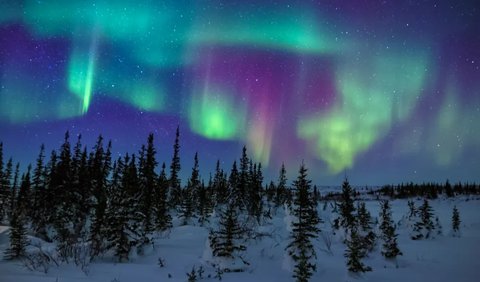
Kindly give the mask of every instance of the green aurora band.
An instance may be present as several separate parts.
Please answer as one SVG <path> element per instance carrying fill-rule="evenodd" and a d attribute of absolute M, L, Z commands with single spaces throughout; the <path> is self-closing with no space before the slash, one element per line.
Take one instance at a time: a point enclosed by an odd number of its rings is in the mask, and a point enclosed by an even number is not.
<path fill-rule="evenodd" d="M 309 146 L 301 153 L 325 163 L 332 175 L 354 166 L 359 157 L 373 148 L 391 132 L 394 125 L 403 126 L 420 113 L 415 112 L 426 92 L 440 91 L 437 111 L 394 141 L 397 152 L 411 154 L 427 151 L 438 166 L 448 166 L 462 157 L 466 147 L 480 143 L 478 136 L 480 115 L 478 99 L 467 105 L 460 98 L 467 95 L 455 77 L 445 83 L 436 82 L 443 77 L 434 72 L 438 49 L 425 44 L 435 43 L 438 38 L 431 34 L 419 39 L 405 27 L 394 31 L 396 38 L 392 40 L 389 33 L 367 21 L 365 30 L 323 10 L 312 8 L 308 4 L 275 6 L 263 3 L 252 5 L 238 3 L 215 9 L 218 5 L 200 1 L 107 0 L 91 1 L 74 1 L 56 0 L 44 1 L 24 0 L 0 9 L 0 24 L 7 26 L 11 23 L 22 26 L 35 44 L 53 41 L 53 46 L 64 44 L 59 49 L 67 55 L 58 64 L 65 76 L 59 78 L 55 72 L 37 79 L 28 72 L 28 66 L 16 65 L 7 58 L 1 70 L 0 83 L 6 90 L 0 89 L 0 118 L 14 124 L 65 119 L 87 115 L 96 97 L 101 96 L 128 104 L 141 111 L 178 114 L 180 118 L 186 120 L 194 133 L 211 140 L 235 140 L 247 145 L 254 159 L 265 165 L 271 164 L 272 148 L 278 149 L 282 143 L 280 115 L 288 116 L 289 129 L 297 141 L 305 141 Z M 283 95 L 268 92 L 262 104 L 242 89 L 243 72 L 238 71 L 238 81 L 211 82 L 200 73 L 201 80 L 189 74 L 202 67 L 204 50 L 223 49 L 227 55 L 240 49 L 247 55 L 242 63 L 254 65 L 255 55 L 272 56 L 271 74 L 260 74 L 273 79 L 270 83 L 286 84 L 286 88 L 307 89 L 310 82 L 304 83 L 309 71 L 292 74 L 292 80 L 276 81 L 276 68 L 290 68 L 294 57 L 301 63 L 312 58 L 326 63 L 325 72 L 334 71 L 334 94 L 326 107 L 317 110 L 308 107 L 309 97 L 301 97 L 300 91 L 285 94 L 290 105 L 277 109 L 268 102 Z M 53 85 L 51 90 L 38 89 L 54 81 L 62 81 Z M 320 83 L 311 87 L 324 91 Z M 442 84 L 443 89 L 435 89 L 434 83 Z M 255 73 L 255 65 L 250 68 L 239 66 Z M 215 66 L 229 71 L 229 66 Z M 397 49 L 389 49 L 384 46 L 390 44 Z M 475 85 L 473 90 L 480 89 L 480 85 Z M 247 58 L 251 51 L 253 59 Z M 291 108 L 300 112 L 291 113 Z"/>
<path fill-rule="evenodd" d="M 195 89 L 190 103 L 189 120 L 192 131 L 210 139 L 225 140 L 231 140 L 235 138 L 241 137 L 244 131 L 246 117 L 246 113 L 243 107 L 240 103 L 235 103 L 229 92 L 218 87 L 208 84 L 202 89 Z"/>
<path fill-rule="evenodd" d="M 331 172 L 335 174 L 353 166 L 356 156 L 370 148 L 373 144 L 387 133 L 394 121 L 404 121 L 414 109 L 417 100 L 421 94 L 422 87 L 425 82 L 425 72 L 428 62 L 426 57 L 417 57 L 397 55 L 393 56 L 383 55 L 373 59 L 372 72 L 365 72 L 363 67 L 354 66 L 350 64 L 346 64 L 337 71 L 337 90 L 342 96 L 327 114 L 314 115 L 300 120 L 298 126 L 298 136 L 308 141 L 319 158 L 325 161 Z"/>

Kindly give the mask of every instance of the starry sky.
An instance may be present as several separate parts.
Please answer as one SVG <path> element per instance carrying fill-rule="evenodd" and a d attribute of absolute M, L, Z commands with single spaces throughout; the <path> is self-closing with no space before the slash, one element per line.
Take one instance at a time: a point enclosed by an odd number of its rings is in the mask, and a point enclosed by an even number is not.
<path fill-rule="evenodd" d="M 202 175 L 207 179 L 217 159 L 228 172 L 233 160 L 239 157 L 243 146 L 247 146 L 249 155 L 264 167 L 266 180 L 276 179 L 282 162 L 286 164 L 290 179 L 294 178 L 302 159 L 308 165 L 311 178 L 319 185 L 338 185 L 346 172 L 354 184 L 371 185 L 412 181 L 480 181 L 480 4 L 475 1 L 378 1 L 374 0 L 274 1 L 155 0 L 79 1 L 55 0 L 1 0 L 0 5 L 0 139 L 4 144 L 5 155 L 21 162 L 23 167 L 34 160 L 43 142 L 49 150 L 59 147 L 66 129 L 73 135 L 82 134 L 84 142 L 90 148 L 99 133 L 112 140 L 114 156 L 138 151 L 150 131 L 155 134 L 159 161 L 170 162 L 176 126 L 181 130 L 181 154 L 184 177 L 190 173 L 194 153 L 198 150 Z"/>

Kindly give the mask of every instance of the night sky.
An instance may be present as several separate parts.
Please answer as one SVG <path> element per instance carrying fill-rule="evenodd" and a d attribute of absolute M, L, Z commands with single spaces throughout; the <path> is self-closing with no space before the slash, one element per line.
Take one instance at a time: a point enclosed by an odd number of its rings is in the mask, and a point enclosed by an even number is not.
<path fill-rule="evenodd" d="M 219 157 L 224 168 L 229 171 L 234 158 L 238 158 L 244 145 L 254 160 L 262 163 L 267 180 L 276 180 L 281 163 L 285 162 L 291 181 L 303 159 L 309 168 L 309 176 L 319 185 L 339 185 L 346 171 L 353 184 L 368 185 L 414 181 L 480 181 L 480 4 L 476 1 L 281 1 L 161 1 L 127 0 L 107 1 L 22 1 L 0 0 L 0 139 L 4 144 L 5 155 L 21 162 L 23 167 L 34 160 L 43 142 L 49 150 L 60 147 L 66 129 L 74 136 L 81 133 L 85 144 L 90 148 L 99 133 L 112 140 L 114 155 L 137 152 L 151 131 L 155 134 L 159 161 L 170 162 L 176 126 L 180 126 L 182 169 L 184 177 L 190 173 L 195 151 L 199 152 L 201 173 L 206 180 Z"/>

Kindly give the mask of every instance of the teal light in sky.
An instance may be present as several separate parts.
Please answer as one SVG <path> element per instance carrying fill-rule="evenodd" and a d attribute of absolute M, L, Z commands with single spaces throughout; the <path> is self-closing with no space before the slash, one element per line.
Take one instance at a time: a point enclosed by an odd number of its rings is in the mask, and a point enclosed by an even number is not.
<path fill-rule="evenodd" d="M 80 98 L 82 102 L 82 113 L 86 113 L 88 110 L 91 102 L 92 96 L 94 77 L 98 46 L 98 38 L 97 31 L 94 29 L 88 51 L 82 50 L 81 46 L 76 46 L 70 58 L 68 73 L 68 86 L 69 90 Z"/>
<path fill-rule="evenodd" d="M 434 10 L 428 2 L 408 3 L 397 1 L 361 3 L 357 1 L 300 1 L 294 5 L 288 0 L 266 1 L 123 0 L 47 1 L 28 0 L 12 1 L 0 3 L 0 138 L 9 132 L 33 132 L 39 136 L 44 132 L 51 132 L 53 126 L 100 132 L 120 140 L 124 122 L 137 130 L 165 132 L 179 124 L 187 137 L 194 133 L 203 145 L 219 146 L 218 154 L 233 157 L 234 146 L 247 146 L 252 158 L 270 169 L 284 162 L 289 167 L 302 160 L 320 177 L 338 177 L 343 170 L 375 165 L 378 159 L 389 161 L 392 166 L 404 167 L 407 158 L 429 160 L 431 170 L 449 169 L 462 160 L 472 170 L 479 163 L 475 159 L 480 141 L 478 123 L 480 116 L 479 86 L 480 55 L 475 47 L 478 40 L 478 9 L 473 1 L 464 1 L 457 6 L 439 5 Z M 131 144 L 139 144 L 139 140 L 128 139 Z"/>
<path fill-rule="evenodd" d="M 308 11 L 304 9 L 300 12 L 293 9 L 287 10 L 277 10 L 273 11 L 266 16 L 260 11 L 223 11 L 219 14 L 207 15 L 197 21 L 189 37 L 191 42 L 195 44 L 236 46 L 249 46 L 259 48 L 268 48 L 285 50 L 302 53 L 337 53 L 347 48 L 351 48 L 353 43 L 333 34 L 332 31 L 323 25 L 321 20 Z M 208 18 L 208 21 L 204 21 L 203 18 Z"/>

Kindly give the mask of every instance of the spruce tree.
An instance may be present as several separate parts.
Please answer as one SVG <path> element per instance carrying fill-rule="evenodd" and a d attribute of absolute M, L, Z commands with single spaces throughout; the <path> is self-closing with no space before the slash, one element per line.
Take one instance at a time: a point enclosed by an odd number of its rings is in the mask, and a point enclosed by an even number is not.
<path fill-rule="evenodd" d="M 419 217 L 417 222 L 415 223 L 413 233 L 411 237 L 414 240 L 425 238 L 429 238 L 432 236 L 432 232 L 435 228 L 434 224 L 432 219 L 434 215 L 433 210 L 430 205 L 428 200 L 424 199 L 423 205 L 419 207 L 418 211 Z"/>
<path fill-rule="evenodd" d="M 197 208 L 198 222 L 203 226 L 205 223 L 209 221 L 209 218 L 213 210 L 214 205 L 213 200 L 213 193 L 212 188 L 208 187 L 205 187 L 204 183 L 202 183 L 199 188 L 197 192 L 197 203 L 198 201 Z"/>
<path fill-rule="evenodd" d="M 12 174 L 13 166 L 13 162 L 11 158 L 7 161 L 6 167 L 4 173 L 3 171 L 2 179 L 0 179 L 1 202 L 0 211 L 0 223 L 7 220 L 9 213 L 11 205 L 10 200 L 11 200 L 11 196 L 10 196 L 12 188 L 11 183 Z"/>
<path fill-rule="evenodd" d="M 82 137 L 79 133 L 77 141 L 74 147 L 71 164 L 71 186 L 69 189 L 72 191 L 71 196 L 71 202 L 69 203 L 73 208 L 71 222 L 72 220 L 73 236 L 78 239 L 82 239 L 86 233 L 85 227 L 90 205 L 90 187 L 87 160 L 88 157 L 86 147 L 82 148 L 82 144 L 81 141 Z"/>
<path fill-rule="evenodd" d="M 218 230 L 214 231 L 211 231 L 209 238 L 210 245 L 213 255 L 217 257 L 223 257 L 233 259 L 242 255 L 240 254 L 246 250 L 246 245 L 244 244 L 245 238 L 245 232 L 238 220 L 238 212 L 232 204 L 229 204 L 227 208 L 221 213 Z"/>
<path fill-rule="evenodd" d="M 140 246 L 143 242 L 143 229 L 144 217 L 141 212 L 142 208 L 141 202 L 142 196 L 142 191 L 138 188 L 140 185 L 139 175 L 137 165 L 136 157 L 133 153 L 130 159 L 126 155 L 123 162 L 124 164 L 124 170 L 121 179 L 121 184 L 122 190 L 125 196 L 121 203 L 125 212 L 127 223 L 124 227 L 127 231 L 131 246 Z"/>
<path fill-rule="evenodd" d="M 448 179 L 445 184 L 445 192 L 447 197 L 452 197 L 454 196 L 454 192 L 450 183 Z"/>
<path fill-rule="evenodd" d="M 220 167 L 220 160 L 217 160 L 216 164 L 215 173 L 213 180 L 212 188 L 215 195 L 215 204 L 217 205 L 221 205 L 226 203 L 228 199 L 228 185 L 224 172 Z"/>
<path fill-rule="evenodd" d="M 198 157 L 198 153 L 195 153 L 194 158 L 194 164 L 192 168 L 192 171 L 191 176 L 188 182 L 187 186 L 192 187 L 194 191 L 199 187 L 200 187 L 201 182 L 200 181 L 199 162 Z"/>
<path fill-rule="evenodd" d="M 54 180 L 56 178 L 57 154 L 55 150 L 51 150 L 50 157 L 45 169 L 46 179 L 45 187 L 46 187 L 44 199 L 47 200 L 43 204 L 45 205 L 44 208 L 45 213 L 44 216 L 46 223 L 46 227 L 53 226 L 55 220 L 55 216 L 56 208 L 55 209 L 56 201 L 49 200 L 55 197 L 55 190 Z M 46 240 L 51 242 L 51 238 L 47 237 Z"/>
<path fill-rule="evenodd" d="M 342 185 L 342 189 L 340 207 L 340 225 L 346 228 L 351 228 L 355 223 L 355 219 L 354 215 L 355 210 L 354 203 L 354 192 L 349 183 L 346 177 Z"/>
<path fill-rule="evenodd" d="M 367 231 L 372 229 L 372 219 L 370 213 L 366 208 L 365 202 L 359 202 L 357 205 L 357 215 L 358 223 L 362 230 Z"/>
<path fill-rule="evenodd" d="M 391 208 L 388 200 L 386 200 L 381 203 L 381 209 L 380 216 L 381 220 L 380 227 L 381 233 L 381 237 L 383 241 L 382 250 L 382 254 L 385 258 L 390 259 L 395 259 L 398 255 L 402 255 L 402 253 L 398 247 L 397 240 L 397 236 L 394 223 L 391 217 Z"/>
<path fill-rule="evenodd" d="M 76 242 L 76 236 L 74 228 L 76 221 L 75 214 L 77 195 L 75 190 L 74 179 L 75 168 L 73 163 L 74 157 L 72 153 L 69 139 L 70 137 L 68 130 L 65 134 L 64 141 L 60 149 L 58 160 L 58 162 L 55 167 L 56 171 L 53 178 L 50 180 L 50 184 L 52 191 L 55 196 L 53 203 L 54 203 L 53 220 L 53 225 L 55 232 L 55 238 L 57 241 L 57 250 L 63 260 L 68 261 L 69 257 L 73 256 L 73 246 Z"/>
<path fill-rule="evenodd" d="M 228 183 L 229 187 L 228 200 L 230 200 L 236 207 L 240 206 L 243 200 L 238 187 L 239 187 L 239 173 L 237 167 L 237 163 L 238 162 L 234 161 L 230 172 Z"/>
<path fill-rule="evenodd" d="M 4 171 L 3 150 L 3 144 L 4 143 L 0 142 L 0 223 L 1 223 L 6 215 L 6 208 L 8 200 L 8 195 L 9 189 Z"/>
<path fill-rule="evenodd" d="M 115 256 L 118 258 L 119 262 L 128 261 L 131 246 L 128 234 L 129 229 L 128 225 L 129 221 L 128 206 L 128 197 L 122 180 L 124 171 L 126 171 L 124 162 L 120 157 L 113 165 L 113 173 L 109 187 L 108 200 L 108 206 L 106 215 L 107 221 L 106 226 L 107 242 L 106 249 L 113 249 L 115 252 Z M 127 154 L 124 161 L 128 166 L 129 158 Z"/>
<path fill-rule="evenodd" d="M 460 216 L 459 212 L 456 206 L 454 206 L 452 214 L 452 228 L 453 234 L 454 236 L 458 236 L 460 232 L 460 222 L 461 224 Z"/>
<path fill-rule="evenodd" d="M 278 178 L 277 188 L 275 194 L 275 198 L 274 203 L 275 201 L 275 206 L 279 207 L 285 203 L 287 199 L 287 171 L 285 168 L 285 164 L 283 163 L 282 162 L 282 167 L 280 168 L 280 172 Z"/>
<path fill-rule="evenodd" d="M 196 216 L 195 215 L 194 197 L 195 197 L 194 191 L 191 187 L 187 186 L 187 188 L 182 191 L 181 205 L 180 208 L 179 216 L 182 220 L 182 224 L 185 225 L 189 224 L 191 218 Z"/>
<path fill-rule="evenodd" d="M 253 166 L 251 161 L 250 164 L 250 168 L 247 189 L 247 194 L 246 205 L 248 209 L 248 213 L 251 218 L 255 218 L 259 223 L 262 212 L 263 206 L 262 198 L 263 190 L 263 176 L 261 168 L 261 164 L 253 164 Z"/>
<path fill-rule="evenodd" d="M 15 167 L 15 170 L 13 176 L 13 182 L 11 188 L 8 202 L 9 204 L 8 215 L 10 218 L 14 216 L 13 215 L 16 209 L 17 203 L 17 194 L 19 178 L 19 169 L 20 165 L 18 162 Z"/>
<path fill-rule="evenodd" d="M 358 232 L 362 242 L 362 246 L 365 252 L 370 252 L 375 246 L 376 235 L 373 231 L 373 222 L 370 213 L 366 208 L 365 202 L 359 202 L 357 206 L 357 217 L 359 228 Z"/>
<path fill-rule="evenodd" d="M 40 150 L 40 152 L 36 161 L 36 165 L 33 174 L 32 184 L 33 186 L 33 199 L 31 219 L 32 221 L 32 226 L 35 236 L 39 237 L 43 239 L 47 239 L 46 230 L 47 221 L 46 214 L 47 203 L 46 192 L 46 169 L 44 163 L 44 146 L 42 143 Z"/>
<path fill-rule="evenodd" d="M 169 178 L 170 186 L 170 202 L 173 207 L 177 207 L 181 202 L 182 192 L 181 188 L 181 184 L 179 174 L 181 168 L 179 150 L 180 152 L 180 145 L 179 141 L 180 135 L 179 127 L 177 127 L 176 132 L 175 140 L 173 148 L 173 154 L 172 161 L 170 167 L 170 180 Z"/>
<path fill-rule="evenodd" d="M 22 175 L 21 180 L 19 192 L 17 196 L 17 199 L 16 212 L 20 214 L 23 219 L 27 221 L 30 214 L 31 204 L 31 180 L 30 178 L 31 166 L 28 166 L 26 174 Z"/>
<path fill-rule="evenodd" d="M 106 151 L 103 146 L 103 137 L 99 136 L 96 143 L 93 154 L 91 154 L 90 164 L 91 183 L 95 200 L 94 207 L 94 213 L 92 223 L 90 227 L 90 233 L 89 240 L 91 243 L 91 259 L 93 259 L 104 251 L 104 242 L 107 236 L 106 232 L 106 228 L 107 190 L 107 178 L 110 172 L 111 166 L 111 155 L 110 151 L 111 147 L 111 142 L 108 143 Z"/>
<path fill-rule="evenodd" d="M 408 218 L 409 220 L 413 220 L 417 215 L 417 210 L 415 206 L 415 203 L 414 202 L 409 200 L 408 203 L 409 212 L 408 213 Z"/>
<path fill-rule="evenodd" d="M 106 200 L 102 200 L 96 204 L 92 223 L 90 227 L 90 233 L 89 240 L 91 243 L 91 251 L 90 255 L 92 260 L 104 251 L 104 240 L 107 236 L 106 231 L 106 214 L 107 204 Z"/>
<path fill-rule="evenodd" d="M 247 155 L 247 149 L 245 145 L 242 150 L 242 155 L 240 159 L 239 175 L 238 180 L 238 185 L 237 189 L 238 197 L 237 205 L 241 209 L 245 208 L 247 204 L 246 199 L 250 182 L 251 177 L 254 173 L 249 173 L 249 169 L 253 169 L 253 165 L 250 165 L 250 161 Z"/>
<path fill-rule="evenodd" d="M 362 242 L 357 230 L 357 226 L 353 225 L 350 230 L 349 236 L 346 242 L 347 248 L 344 255 L 347 259 L 347 268 L 349 271 L 354 273 L 372 271 L 371 267 L 367 266 L 363 264 L 362 259 L 365 255 L 362 249 Z"/>
<path fill-rule="evenodd" d="M 26 230 L 24 220 L 24 215 L 19 211 L 15 210 L 11 218 L 10 225 L 10 242 L 9 246 L 5 251 L 5 259 L 11 260 L 16 259 L 23 258 L 26 254 L 26 247 L 28 243 L 26 234 Z"/>
<path fill-rule="evenodd" d="M 190 219 L 195 216 L 195 212 L 197 209 L 196 205 L 196 201 L 200 187 L 201 183 L 200 182 L 199 170 L 198 157 L 198 153 L 195 153 L 194 160 L 194 164 L 192 168 L 192 172 L 190 177 L 186 188 L 183 192 L 182 204 L 180 212 L 179 217 L 183 219 L 183 224 L 187 225 Z"/>
<path fill-rule="evenodd" d="M 155 199 L 155 229 L 158 231 L 164 231 L 172 226 L 171 217 L 169 213 L 169 210 L 167 202 L 168 196 L 168 191 L 169 183 L 166 174 L 166 166 L 163 162 L 161 172 L 159 176 L 157 186 L 156 184 Z"/>
<path fill-rule="evenodd" d="M 77 237 L 83 238 L 87 234 L 86 225 L 87 219 L 90 213 L 92 205 L 92 194 L 90 180 L 90 176 L 88 164 L 88 157 L 87 150 L 88 149 L 84 148 L 80 156 L 78 163 L 77 171 L 75 174 L 76 181 L 75 179 L 76 186 L 75 189 L 76 201 L 75 199 L 76 208 L 74 216 L 75 221 L 74 226 L 75 233 Z"/>
<path fill-rule="evenodd" d="M 140 212 L 143 217 L 142 222 L 143 243 L 148 245 L 151 241 L 151 237 L 154 230 L 153 220 L 154 218 L 154 209 L 153 205 L 154 193 L 156 189 L 158 175 L 157 177 L 155 170 L 158 164 L 155 157 L 156 153 L 156 150 L 154 146 L 154 134 L 149 134 L 147 141 L 147 146 L 142 148 L 140 155 L 139 173 L 140 177 L 141 199 L 141 208 Z"/>
<path fill-rule="evenodd" d="M 314 261 L 317 257 L 311 240 L 317 238 L 319 230 L 317 226 L 320 222 L 316 208 L 316 203 L 312 201 L 311 192 L 311 180 L 307 179 L 307 169 L 303 163 L 299 170 L 299 174 L 293 185 L 295 188 L 295 195 L 293 213 L 296 219 L 292 222 L 291 241 L 287 247 L 290 256 L 295 261 L 295 265 L 293 277 L 298 281 L 307 281 L 313 274 L 316 269 L 316 265 Z"/>

